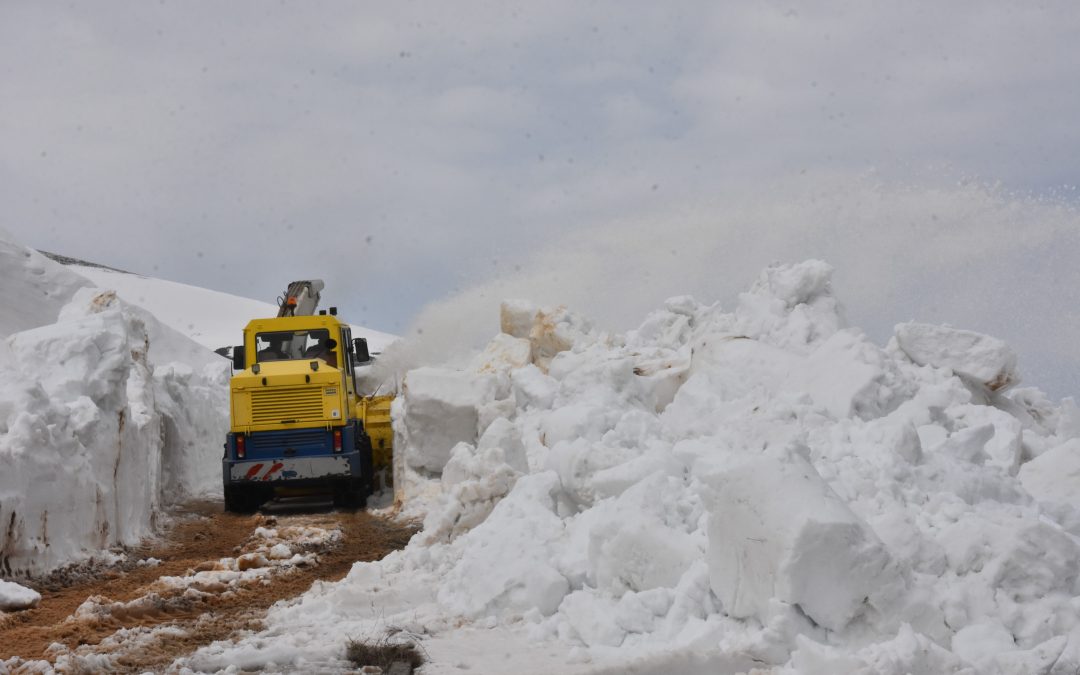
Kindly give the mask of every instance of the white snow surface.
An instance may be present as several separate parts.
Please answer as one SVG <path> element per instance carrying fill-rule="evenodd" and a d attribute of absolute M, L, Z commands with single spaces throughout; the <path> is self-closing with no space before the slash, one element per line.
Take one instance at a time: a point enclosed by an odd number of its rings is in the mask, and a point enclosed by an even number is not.
<path fill-rule="evenodd" d="M 357 563 L 343 582 L 317 585 L 298 601 L 272 607 L 266 630 L 232 643 L 215 643 L 176 665 L 191 671 L 215 671 L 234 666 L 278 672 L 343 669 L 347 639 L 393 632 L 422 640 L 432 660 L 425 673 L 567 672 L 772 673 L 1076 673 L 1080 667 L 1080 464 L 1080 425 L 1074 400 L 1054 404 L 1037 390 L 989 387 L 1005 369 L 1012 383 L 1016 367 L 998 341 L 966 331 L 898 328 L 898 337 L 882 348 L 847 323 L 830 287 L 831 267 L 819 261 L 769 267 L 729 312 L 685 297 L 671 299 L 626 335 L 606 335 L 566 309 L 537 309 L 522 300 L 503 305 L 503 334 L 465 371 L 427 369 L 405 376 L 405 394 L 395 403 L 397 482 L 408 513 L 427 512 L 423 528 L 405 549 L 373 563 Z M 955 358 L 975 348 L 989 370 L 971 371 Z M 421 440 L 436 415 L 446 416 L 448 432 Z"/>
<path fill-rule="evenodd" d="M 16 611 L 34 607 L 41 601 L 41 595 L 35 591 L 13 582 L 9 582 L 0 580 L 0 613 L 7 611 Z"/>
<path fill-rule="evenodd" d="M 17 243 L 0 230 L 0 406 L 0 577 L 16 577 L 44 573 L 62 565 L 101 555 L 109 548 L 134 544 L 151 533 L 158 510 L 189 499 L 221 496 L 221 447 L 228 428 L 228 361 L 211 350 L 238 342 L 244 324 L 252 318 L 277 315 L 274 305 L 172 282 L 94 267 L 61 265 Z M 394 337 L 354 326 L 354 335 L 368 337 L 371 351 L 379 351 Z"/>
<path fill-rule="evenodd" d="M 0 239 L 0 256 L 6 261 L 0 272 L 4 291 L 0 316 L 8 317 L 0 343 L 0 518 L 0 575 L 16 576 L 46 572 L 61 565 L 94 556 L 111 547 L 134 544 L 151 533 L 156 512 L 165 505 L 220 492 L 220 447 L 227 428 L 229 362 L 157 321 L 149 312 L 120 300 L 113 291 L 96 287 L 70 270 L 15 243 Z"/>
<path fill-rule="evenodd" d="M 101 268 L 75 265 L 70 268 L 100 287 L 116 290 L 122 299 L 144 308 L 153 313 L 158 320 L 211 350 L 239 343 L 243 326 L 251 319 L 277 316 L 278 307 L 274 304 L 171 281 Z M 370 351 L 380 352 L 397 338 L 389 334 L 353 325 L 353 337 L 367 337 Z M 332 303 L 325 302 L 335 297 L 345 297 L 349 289 L 329 289 L 323 293 L 323 310 Z M 283 288 L 290 281 L 283 279 Z"/>

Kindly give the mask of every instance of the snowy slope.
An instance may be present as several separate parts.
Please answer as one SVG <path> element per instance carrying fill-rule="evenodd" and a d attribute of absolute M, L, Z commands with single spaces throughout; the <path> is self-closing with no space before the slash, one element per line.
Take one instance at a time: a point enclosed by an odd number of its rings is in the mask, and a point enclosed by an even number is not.
<path fill-rule="evenodd" d="M 0 311 L 5 332 L 0 341 L 0 518 L 6 524 L 0 542 L 0 574 L 11 576 L 39 573 L 97 554 L 110 547 L 134 544 L 152 532 L 156 513 L 162 506 L 218 491 L 220 444 L 227 427 L 227 381 L 230 367 L 224 359 L 158 321 L 147 311 L 121 301 L 112 291 L 94 288 L 90 281 L 26 248 L 0 237 L 0 288 Z"/>
<path fill-rule="evenodd" d="M 211 350 L 239 343 L 242 327 L 252 318 L 277 316 L 277 307 L 273 304 L 170 281 L 96 267 L 73 265 L 71 269 L 100 287 L 116 290 L 120 297 L 153 313 L 159 320 Z M 354 337 L 367 337 L 371 351 L 381 351 L 397 337 L 358 326 L 352 326 Z M 324 293 L 324 298 L 329 299 L 335 294 L 329 291 Z"/>
<path fill-rule="evenodd" d="M 0 286 L 3 290 L 0 308 L 0 337 L 16 332 L 52 323 L 77 289 L 93 285 L 90 281 L 69 271 L 37 252 L 12 242 L 10 236 L 0 229 Z"/>
<path fill-rule="evenodd" d="M 823 262 L 768 268 L 730 312 L 683 297 L 670 300 L 627 335 L 605 335 L 571 312 L 505 304 L 503 330 L 467 370 L 425 368 L 410 372 L 395 407 L 397 480 L 410 508 L 428 511 L 423 530 L 406 549 L 375 563 L 358 563 L 343 582 L 315 587 L 298 602 L 274 607 L 266 630 L 232 644 L 211 644 L 180 664 L 202 672 L 234 666 L 278 672 L 345 669 L 344 644 L 356 636 L 380 639 L 390 628 L 420 638 L 433 661 L 424 672 L 735 673 L 1028 673 L 1080 673 L 1080 410 L 1070 398 L 1056 405 L 1034 388 L 1018 388 L 1017 356 L 1000 340 L 948 327 L 902 323 L 884 348 L 846 325 Z"/>
<path fill-rule="evenodd" d="M 243 325 L 252 318 L 277 314 L 272 305 L 199 288 L 95 267 L 62 265 L 15 242 L 0 231 L 0 374 L 0 523 L 0 576 L 39 574 L 119 545 L 129 545 L 152 533 L 156 513 L 165 506 L 220 493 L 220 447 L 228 426 L 228 379 L 231 365 L 211 349 L 236 343 Z M 394 337 L 354 326 L 354 335 L 368 337 L 372 350 L 379 351 Z"/>

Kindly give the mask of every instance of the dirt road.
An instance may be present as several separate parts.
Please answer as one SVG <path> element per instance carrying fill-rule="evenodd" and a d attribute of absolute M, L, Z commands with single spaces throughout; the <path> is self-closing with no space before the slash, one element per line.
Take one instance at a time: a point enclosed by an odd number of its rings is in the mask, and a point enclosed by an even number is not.
<path fill-rule="evenodd" d="M 0 671 L 7 659 L 16 673 L 40 659 L 68 671 L 146 672 L 166 670 L 173 660 L 215 640 L 226 639 L 236 631 L 260 628 L 266 609 L 276 601 L 300 595 L 316 580 L 339 580 L 356 561 L 376 560 L 405 545 L 414 530 L 362 512 L 270 508 L 261 514 L 246 516 L 222 513 L 220 504 L 196 504 L 178 517 L 161 544 L 146 546 L 128 553 L 126 563 L 90 571 L 71 571 L 29 584 L 44 596 L 37 609 L 0 616 Z"/>

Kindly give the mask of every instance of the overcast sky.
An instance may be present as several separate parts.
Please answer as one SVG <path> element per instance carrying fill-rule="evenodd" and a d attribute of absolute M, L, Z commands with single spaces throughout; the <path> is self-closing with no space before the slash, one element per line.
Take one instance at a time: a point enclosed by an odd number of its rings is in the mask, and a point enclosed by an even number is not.
<path fill-rule="evenodd" d="M 1080 215 L 1076 213 L 1080 146 L 1080 14 L 1074 3 L 959 2 L 679 3 L 625 2 L 510 3 L 207 2 L 61 3 L 3 0 L 0 9 L 0 226 L 28 245 L 152 275 L 271 301 L 294 278 L 323 277 L 329 299 L 357 323 L 397 333 L 484 335 L 497 331 L 497 302 L 507 295 L 571 304 L 614 328 L 632 327 L 666 296 L 688 293 L 728 305 L 769 261 L 821 257 L 836 266 L 835 286 L 852 322 L 882 343 L 900 320 L 947 322 L 1004 337 L 1018 350 L 1025 379 L 1057 396 L 1080 394 Z"/>

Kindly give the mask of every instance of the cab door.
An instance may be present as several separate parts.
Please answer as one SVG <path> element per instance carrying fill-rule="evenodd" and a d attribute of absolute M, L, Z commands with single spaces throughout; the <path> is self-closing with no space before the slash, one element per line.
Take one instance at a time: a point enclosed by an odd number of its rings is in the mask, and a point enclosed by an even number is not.
<path fill-rule="evenodd" d="M 342 369 L 345 381 L 345 390 L 347 393 L 347 408 L 349 411 L 350 418 L 355 418 L 356 412 L 357 398 L 355 384 L 355 378 L 352 348 L 351 329 L 347 327 L 342 327 L 340 332 L 341 342 L 340 340 L 342 361 L 344 365 Z"/>

